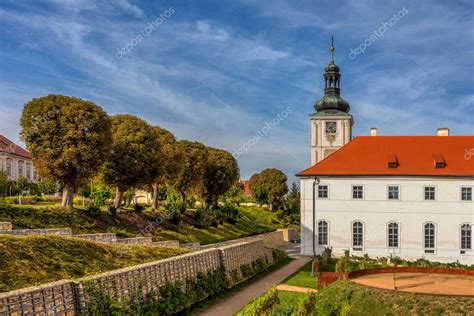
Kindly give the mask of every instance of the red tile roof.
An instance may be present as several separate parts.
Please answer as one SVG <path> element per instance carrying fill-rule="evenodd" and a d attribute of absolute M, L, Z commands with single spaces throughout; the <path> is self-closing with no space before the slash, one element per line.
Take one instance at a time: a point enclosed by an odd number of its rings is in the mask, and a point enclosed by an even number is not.
<path fill-rule="evenodd" d="M 30 159 L 32 158 L 30 153 L 21 147 L 17 145 L 3 135 L 0 135 L 0 152 L 3 152 L 13 154 L 22 157 Z"/>
<path fill-rule="evenodd" d="M 297 174 L 297 176 L 326 175 L 399 175 L 422 176 L 474 176 L 474 136 L 359 136 L 323 160 L 311 167 Z M 444 167 L 436 168 L 435 162 L 441 158 L 447 163 Z M 389 168 L 388 162 L 396 157 L 397 164 L 395 168 Z"/>
<path fill-rule="evenodd" d="M 245 196 L 251 196 L 251 192 L 249 184 L 249 180 L 240 180 L 241 184 L 243 185 L 244 193 Z"/>

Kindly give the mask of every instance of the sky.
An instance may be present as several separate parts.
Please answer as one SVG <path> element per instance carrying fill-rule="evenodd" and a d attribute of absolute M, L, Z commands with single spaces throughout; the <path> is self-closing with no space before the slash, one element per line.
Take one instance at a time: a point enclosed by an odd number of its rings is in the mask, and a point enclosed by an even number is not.
<path fill-rule="evenodd" d="M 341 67 L 341 94 L 350 104 L 354 119 L 353 136 L 368 135 L 370 127 L 377 127 L 380 135 L 434 135 L 438 127 L 449 127 L 452 135 L 474 135 L 474 3 L 470 1 L 262 1 L 241 0 L 225 1 L 116 0 L 112 1 L 81 0 L 17 1 L 0 0 L 0 133 L 19 143 L 19 118 L 24 104 L 33 98 L 53 94 L 69 95 L 92 101 L 111 114 L 130 113 L 169 130 L 178 138 L 202 142 L 206 145 L 225 149 L 233 153 L 245 147 L 246 151 L 236 155 L 243 180 L 268 167 L 280 168 L 295 182 L 294 174 L 310 166 L 309 117 L 314 111 L 313 105 L 323 94 L 323 69 L 330 60 L 329 50 L 331 35 L 335 38 L 335 62 Z"/>

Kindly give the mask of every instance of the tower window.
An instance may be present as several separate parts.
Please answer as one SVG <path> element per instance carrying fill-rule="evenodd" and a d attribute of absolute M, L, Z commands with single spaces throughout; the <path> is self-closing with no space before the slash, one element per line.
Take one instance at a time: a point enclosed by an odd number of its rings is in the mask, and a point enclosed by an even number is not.
<path fill-rule="evenodd" d="M 337 126 L 336 122 L 330 121 L 325 123 L 325 130 L 327 134 L 335 134 L 337 131 Z"/>

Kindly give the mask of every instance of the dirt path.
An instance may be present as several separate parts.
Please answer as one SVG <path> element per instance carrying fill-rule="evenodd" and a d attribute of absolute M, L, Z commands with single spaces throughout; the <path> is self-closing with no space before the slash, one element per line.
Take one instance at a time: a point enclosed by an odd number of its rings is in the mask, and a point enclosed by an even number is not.
<path fill-rule="evenodd" d="M 305 293 L 310 292 L 317 292 L 317 290 L 312 288 L 303 287 L 290 285 L 284 284 L 280 284 L 276 287 L 277 289 L 277 290 L 293 292 Z"/>
<path fill-rule="evenodd" d="M 300 257 L 263 278 L 250 285 L 241 291 L 234 294 L 222 301 L 217 303 L 201 313 L 200 315 L 213 316 L 230 316 L 234 314 L 244 307 L 244 306 L 255 298 L 263 294 L 271 287 L 278 284 L 295 272 L 312 259 L 309 257 Z"/>

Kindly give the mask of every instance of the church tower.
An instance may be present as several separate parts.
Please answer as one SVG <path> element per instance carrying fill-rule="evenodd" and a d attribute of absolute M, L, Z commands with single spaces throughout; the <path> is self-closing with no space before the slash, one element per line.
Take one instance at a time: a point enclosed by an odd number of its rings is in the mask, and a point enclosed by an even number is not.
<path fill-rule="evenodd" d="M 340 97 L 340 80 L 341 76 L 339 67 L 334 62 L 334 41 L 332 38 L 332 44 L 330 49 L 331 55 L 331 61 L 325 68 L 324 78 L 325 82 L 324 96 L 314 104 L 316 112 L 310 116 L 311 122 L 311 164 L 314 165 L 322 160 L 350 141 L 352 136 L 353 117 L 349 113 L 350 107 L 348 102 Z"/>

